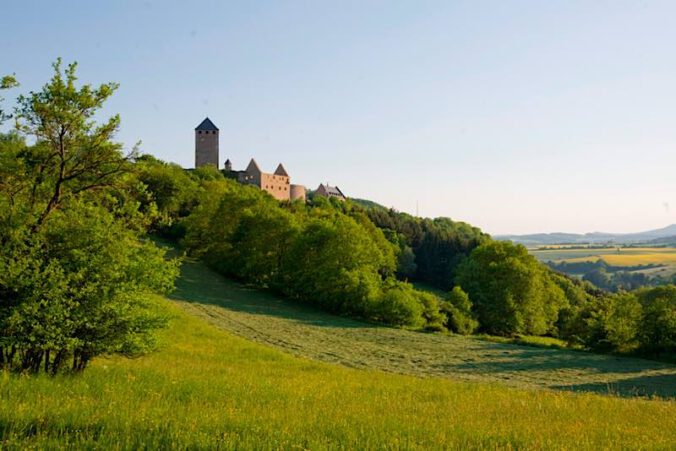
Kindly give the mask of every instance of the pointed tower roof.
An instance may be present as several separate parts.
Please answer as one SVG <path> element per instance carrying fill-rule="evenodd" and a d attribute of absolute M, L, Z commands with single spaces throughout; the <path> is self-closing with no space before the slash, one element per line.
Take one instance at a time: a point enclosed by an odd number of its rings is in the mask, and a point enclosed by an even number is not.
<path fill-rule="evenodd" d="M 231 162 L 229 158 L 227 160 L 226 158 L 225 164 L 231 164 Z"/>
<path fill-rule="evenodd" d="M 282 164 L 280 163 L 274 173 L 276 175 L 289 177 L 289 176 Z"/>
<path fill-rule="evenodd" d="M 197 131 L 217 131 L 219 130 L 211 120 L 207 117 L 194 129 Z"/>
<path fill-rule="evenodd" d="M 262 173 L 262 172 L 256 161 L 252 158 L 249 164 L 246 169 L 246 172 L 249 173 L 255 172 Z"/>

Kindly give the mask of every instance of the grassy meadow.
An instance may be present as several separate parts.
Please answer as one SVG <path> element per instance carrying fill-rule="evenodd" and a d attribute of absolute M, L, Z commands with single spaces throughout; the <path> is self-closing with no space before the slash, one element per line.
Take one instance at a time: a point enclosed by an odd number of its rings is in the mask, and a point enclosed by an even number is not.
<path fill-rule="evenodd" d="M 631 358 L 621 358 L 578 351 L 549 349 L 532 345 L 556 347 L 560 341 L 539 337 L 527 346 L 517 346 L 495 337 L 470 337 L 416 332 L 369 324 L 333 315 L 288 301 L 283 298 L 237 284 L 211 271 L 200 262 L 185 262 L 174 297 L 189 312 L 222 329 L 253 341 L 272 346 L 294 355 L 355 368 L 372 369 L 418 376 L 432 376 L 472 381 L 497 382 L 520 388 L 542 388 L 577 391 L 592 391 L 625 395 L 654 395 L 676 398 L 676 365 Z"/>
<path fill-rule="evenodd" d="M 327 314 L 224 279 L 198 262 L 186 262 L 173 300 L 164 300 L 172 318 L 170 327 L 162 333 L 160 350 L 139 358 L 98 358 L 82 375 L 53 377 L 0 374 L 0 449 L 93 448 L 133 449 L 182 448 L 269 449 L 579 449 L 605 448 L 667 449 L 676 447 L 676 380 L 676 366 L 647 361 L 515 345 L 464 337 L 421 333 L 367 324 Z M 634 395 L 659 394 L 649 398 Z"/>
<path fill-rule="evenodd" d="M 506 448 L 510 449 L 667 448 L 676 447 L 676 405 L 675 401 L 625 398 L 560 391 L 516 389 L 497 383 L 458 382 L 440 378 L 422 378 L 368 370 L 359 370 L 299 358 L 229 334 L 188 313 L 183 306 L 167 303 L 173 315 L 171 328 L 164 332 L 162 349 L 139 359 L 112 358 L 96 360 L 82 376 L 22 377 L 5 374 L 0 375 L 0 448 L 11 449 L 86 447 L 124 449 L 193 448 L 252 449 L 319 449 L 334 448 L 449 449 Z"/>

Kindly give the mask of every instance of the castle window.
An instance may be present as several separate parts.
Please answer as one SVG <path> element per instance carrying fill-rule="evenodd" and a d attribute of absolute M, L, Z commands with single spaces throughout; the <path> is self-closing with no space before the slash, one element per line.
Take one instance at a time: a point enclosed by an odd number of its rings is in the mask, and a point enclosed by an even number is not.
<path fill-rule="evenodd" d="M 203 132 L 199 131 L 198 130 L 198 134 L 201 134 Z"/>

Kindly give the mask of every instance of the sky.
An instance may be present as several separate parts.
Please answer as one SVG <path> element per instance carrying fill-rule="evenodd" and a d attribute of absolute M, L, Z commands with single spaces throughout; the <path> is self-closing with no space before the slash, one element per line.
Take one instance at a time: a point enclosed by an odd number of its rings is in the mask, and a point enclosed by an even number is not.
<path fill-rule="evenodd" d="M 5 3 L 0 10 L 0 74 L 14 73 L 22 86 L 3 95 L 10 106 L 13 94 L 39 89 L 52 75 L 51 63 L 60 56 L 67 62 L 77 61 L 80 81 L 93 84 L 115 81 L 121 86 L 107 104 L 102 116 L 119 113 L 123 121 L 117 138 L 129 149 L 140 140 L 142 151 L 189 168 L 194 164 L 194 128 L 208 115 L 220 129 L 220 160 L 230 159 L 241 170 L 253 156 L 270 173 L 282 161 L 293 181 L 313 189 L 321 182 L 339 186 L 348 196 L 369 199 L 398 210 L 429 217 L 444 216 L 471 223 L 492 234 L 547 232 L 634 232 L 676 224 L 676 1 L 500 1 L 196 1 L 26 1 Z"/>

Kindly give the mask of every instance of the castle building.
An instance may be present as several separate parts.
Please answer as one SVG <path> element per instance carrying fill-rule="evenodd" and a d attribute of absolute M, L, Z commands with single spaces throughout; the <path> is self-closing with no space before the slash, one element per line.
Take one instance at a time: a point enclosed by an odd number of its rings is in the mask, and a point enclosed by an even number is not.
<path fill-rule="evenodd" d="M 253 185 L 267 192 L 280 201 L 300 200 L 305 201 L 306 195 L 306 190 L 304 186 L 290 183 L 290 177 L 281 162 L 274 173 L 266 173 L 261 170 L 253 157 L 246 169 L 242 171 L 233 170 L 232 162 L 228 158 L 224 164 L 224 173 L 227 177 L 235 179 L 240 183 Z M 219 129 L 207 116 L 195 129 L 195 168 L 207 165 L 219 166 Z"/>
<path fill-rule="evenodd" d="M 195 168 L 207 165 L 212 165 L 219 168 L 219 130 L 211 120 L 207 116 L 195 129 Z"/>
<path fill-rule="evenodd" d="M 329 198 L 336 198 L 344 202 L 347 198 L 338 187 L 331 186 L 327 184 L 320 184 L 314 194 L 318 196 L 321 196 Z"/>
<path fill-rule="evenodd" d="M 281 163 L 278 166 L 274 173 L 267 173 L 262 171 L 253 157 L 247 167 L 244 171 L 229 171 L 237 173 L 237 178 L 240 183 L 254 185 L 270 194 L 278 200 L 282 201 L 305 200 L 305 195 L 306 191 L 304 186 L 290 183 L 290 177 Z"/>

